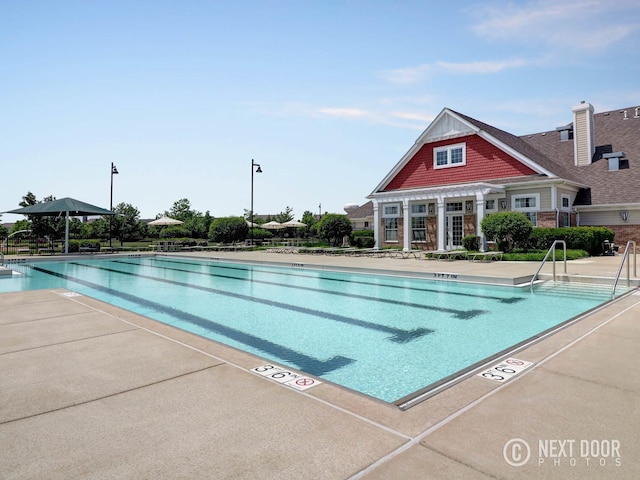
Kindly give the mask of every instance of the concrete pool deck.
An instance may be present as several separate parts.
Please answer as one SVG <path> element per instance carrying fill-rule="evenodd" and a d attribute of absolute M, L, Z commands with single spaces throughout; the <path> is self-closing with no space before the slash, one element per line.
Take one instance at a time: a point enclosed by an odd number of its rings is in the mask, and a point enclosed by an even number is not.
<path fill-rule="evenodd" d="M 63 289 L 0 294 L 0 462 L 3 478 L 63 479 L 76 478 L 330 479 L 519 478 L 640 478 L 640 429 L 640 377 L 635 359 L 640 346 L 640 295 L 629 294 L 513 355 L 534 365 L 504 384 L 474 375 L 405 411 L 328 383 L 301 391 L 276 383 L 249 370 L 270 362 L 173 328 L 113 306 Z M 445 261 L 280 254 L 260 252 L 189 254 L 209 258 L 407 273 L 441 279 L 465 275 L 506 280 L 532 276 L 538 263 Z M 598 257 L 568 263 L 569 280 L 610 279 L 617 271 L 621 257 Z M 542 271 L 549 276 L 551 264 Z"/>

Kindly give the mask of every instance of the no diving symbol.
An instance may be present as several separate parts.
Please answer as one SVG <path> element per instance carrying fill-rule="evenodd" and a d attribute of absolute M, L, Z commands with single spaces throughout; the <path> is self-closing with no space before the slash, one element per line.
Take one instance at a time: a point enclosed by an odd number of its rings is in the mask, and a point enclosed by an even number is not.
<path fill-rule="evenodd" d="M 524 365 L 524 362 L 520 360 L 514 359 L 508 359 L 504 362 L 510 365 L 520 365 L 520 366 Z"/>
<path fill-rule="evenodd" d="M 322 382 L 316 380 L 312 378 L 306 377 L 300 377 L 287 383 L 291 387 L 302 391 L 312 387 L 314 387 L 322 383 Z"/>

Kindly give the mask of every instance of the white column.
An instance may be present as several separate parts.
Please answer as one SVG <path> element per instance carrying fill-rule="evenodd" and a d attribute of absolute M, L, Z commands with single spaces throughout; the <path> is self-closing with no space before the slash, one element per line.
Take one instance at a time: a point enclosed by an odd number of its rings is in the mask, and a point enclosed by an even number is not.
<path fill-rule="evenodd" d="M 437 205 L 437 250 L 442 251 L 446 250 L 446 238 L 445 215 L 446 215 L 445 208 L 445 203 L 443 198 L 438 198 Z"/>
<path fill-rule="evenodd" d="M 482 232 L 481 227 L 481 223 L 485 215 L 485 195 L 482 193 L 476 193 L 476 234 L 479 238 L 479 248 L 481 252 L 484 252 L 486 247 L 484 234 Z"/>
<path fill-rule="evenodd" d="M 377 200 L 373 199 L 373 221 L 374 225 L 373 229 L 374 233 L 374 248 L 379 249 L 380 247 L 380 233 L 379 231 L 380 227 L 379 206 Z"/>
<path fill-rule="evenodd" d="M 411 248 L 410 226 L 410 212 L 409 203 L 408 199 L 404 199 L 403 202 L 403 250 L 408 252 Z"/>

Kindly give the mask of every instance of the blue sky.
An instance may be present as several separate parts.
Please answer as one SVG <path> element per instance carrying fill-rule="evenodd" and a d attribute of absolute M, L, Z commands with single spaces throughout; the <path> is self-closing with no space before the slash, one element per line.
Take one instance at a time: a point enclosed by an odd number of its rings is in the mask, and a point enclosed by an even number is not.
<path fill-rule="evenodd" d="M 72 197 L 108 208 L 110 199 L 110 165 L 113 161 L 121 174 L 114 176 L 113 201 L 134 204 L 145 218 L 153 218 L 181 198 L 189 198 L 193 209 L 216 216 L 241 215 L 251 204 L 251 159 L 260 164 L 264 173 L 254 175 L 254 209 L 257 214 L 277 213 L 290 206 L 298 220 L 305 210 L 343 213 L 344 203 L 361 203 L 445 106 L 519 135 L 547 130 L 571 122 L 571 108 L 583 99 L 594 104 L 596 112 L 640 105 L 640 5 L 634 0 L 500 1 L 271 1 L 119 0 L 73 1 L 0 0 L 0 150 L 1 166 L 0 211 L 16 208 L 23 195 Z M 4 223 L 24 217 L 4 214 Z"/>

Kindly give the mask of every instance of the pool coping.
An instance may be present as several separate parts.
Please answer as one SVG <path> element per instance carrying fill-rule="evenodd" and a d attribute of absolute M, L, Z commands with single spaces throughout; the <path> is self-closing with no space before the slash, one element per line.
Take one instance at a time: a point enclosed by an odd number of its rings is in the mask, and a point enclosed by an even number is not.
<path fill-rule="evenodd" d="M 614 302 L 592 311 L 576 322 L 519 352 L 517 357 L 534 363 L 533 367 L 505 383 L 498 384 L 474 375 L 405 411 L 385 403 L 326 382 L 305 392 L 293 391 L 264 378 L 259 378 L 258 382 L 268 382 L 293 402 L 292 408 L 296 409 L 296 398 L 310 399 L 335 411 L 338 416 L 346 414 L 401 440 L 399 445 L 373 461 L 363 460 L 362 466 L 353 471 L 353 478 L 376 478 L 376 472 L 403 471 L 401 465 L 421 464 L 426 460 L 428 465 L 440 467 L 453 460 L 455 468 L 464 471 L 471 467 L 474 478 L 481 474 L 497 475 L 510 465 L 496 465 L 494 457 L 490 465 L 484 464 L 470 453 L 450 453 L 435 444 L 454 425 L 483 420 L 472 413 L 500 400 L 511 391 L 520 389 L 529 384 L 530 380 L 543 381 L 551 361 L 579 342 L 606 327 L 619 313 L 631 308 L 640 313 L 636 292 L 619 298 Z M 103 314 L 129 323 L 153 335 L 159 336 L 182 347 L 201 353 L 242 372 L 241 378 L 259 377 L 249 371 L 262 362 L 260 358 L 174 328 L 87 297 L 72 297 L 67 300 L 81 303 Z M 526 470 L 518 470 L 523 478 L 535 478 L 541 471 L 536 469 L 528 476 Z M 626 439 L 629 445 L 637 445 L 637 438 Z M 472 441 L 459 438 L 457 443 L 468 444 Z M 613 341 L 618 337 L 609 335 L 603 339 Z M 413 458 L 413 452 L 420 452 L 420 460 Z M 569 431 L 564 435 L 568 438 L 577 433 Z M 61 312 L 51 312 L 50 316 L 54 317 Z M 233 401 L 233 392 L 229 392 L 230 400 Z M 573 409 L 580 410 L 580 405 L 575 405 Z M 253 468 L 263 468 L 256 463 Z M 347 478 L 326 476 L 323 478 Z M 427 462 L 425 455 L 432 459 Z M 599 401 L 594 398 L 591 403 Z"/>

